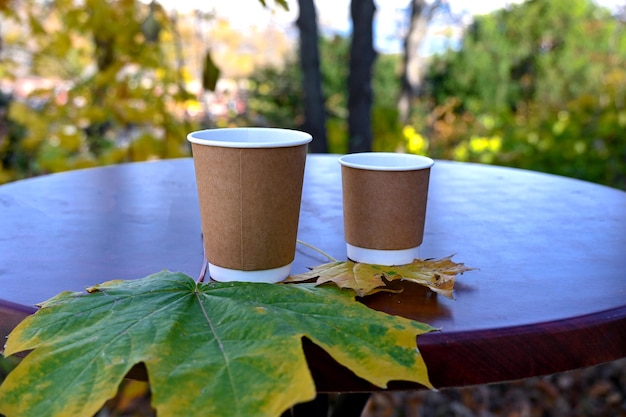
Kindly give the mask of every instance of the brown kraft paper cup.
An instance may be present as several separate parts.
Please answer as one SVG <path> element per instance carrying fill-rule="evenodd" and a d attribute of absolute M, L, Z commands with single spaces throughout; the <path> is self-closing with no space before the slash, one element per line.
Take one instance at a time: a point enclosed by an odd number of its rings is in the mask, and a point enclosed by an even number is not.
<path fill-rule="evenodd" d="M 287 266 L 294 260 L 307 145 L 276 147 L 233 147 L 211 146 L 191 142 L 197 183 L 205 255 L 209 264 L 233 270 L 246 271 L 267 270 Z"/>
<path fill-rule="evenodd" d="M 403 169 L 391 166 L 389 171 L 382 166 L 371 169 L 366 166 L 357 168 L 344 164 L 343 159 L 350 161 L 351 156 L 357 158 L 359 154 L 353 154 L 342 158 L 342 179 L 345 239 L 347 244 L 360 248 L 387 251 L 407 250 L 419 247 L 423 240 L 430 172 L 430 165 L 416 169 Z M 369 153 L 369 156 L 379 156 L 386 157 L 386 153 Z M 432 160 L 422 157 L 428 162 L 432 165 Z M 387 263 L 382 261 L 369 263 Z"/>

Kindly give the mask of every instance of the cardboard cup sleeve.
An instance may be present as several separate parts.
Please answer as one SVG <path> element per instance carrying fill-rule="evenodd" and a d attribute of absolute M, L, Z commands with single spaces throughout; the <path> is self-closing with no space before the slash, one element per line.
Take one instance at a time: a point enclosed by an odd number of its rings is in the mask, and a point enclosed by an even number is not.
<path fill-rule="evenodd" d="M 351 245 L 363 248 L 383 250 L 399 250 L 417 247 L 422 244 L 424 228 L 430 172 L 430 168 L 406 171 L 391 171 L 369 170 L 342 166 L 342 177 L 345 241 Z"/>

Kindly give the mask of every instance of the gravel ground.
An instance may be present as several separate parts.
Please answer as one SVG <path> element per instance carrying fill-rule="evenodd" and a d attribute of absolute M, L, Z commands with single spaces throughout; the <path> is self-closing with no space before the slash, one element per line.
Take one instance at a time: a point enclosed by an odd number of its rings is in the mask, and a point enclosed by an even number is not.
<path fill-rule="evenodd" d="M 447 389 L 436 392 L 427 391 L 411 392 L 377 393 L 373 395 L 367 405 L 362 417 L 626 417 L 626 358 L 620 360 L 588 368 L 542 377 L 536 377 L 508 383 L 485 385 L 454 389 Z"/>

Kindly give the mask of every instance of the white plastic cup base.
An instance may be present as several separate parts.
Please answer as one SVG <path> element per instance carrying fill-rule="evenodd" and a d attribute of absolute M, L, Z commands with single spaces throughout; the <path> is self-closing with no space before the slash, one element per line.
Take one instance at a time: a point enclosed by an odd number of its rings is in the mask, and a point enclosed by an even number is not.
<path fill-rule="evenodd" d="M 347 249 L 347 254 L 348 258 L 356 262 L 388 266 L 401 265 L 411 264 L 414 260 L 419 258 L 419 252 L 420 246 L 412 248 L 399 250 L 383 250 L 362 248 L 346 243 Z"/>
<path fill-rule="evenodd" d="M 217 266 L 209 263 L 208 266 L 210 276 L 213 280 L 221 282 L 231 282 L 238 281 L 243 282 L 274 283 L 279 282 L 284 280 L 290 275 L 292 263 L 282 267 L 272 269 L 247 271 L 231 269 Z"/>

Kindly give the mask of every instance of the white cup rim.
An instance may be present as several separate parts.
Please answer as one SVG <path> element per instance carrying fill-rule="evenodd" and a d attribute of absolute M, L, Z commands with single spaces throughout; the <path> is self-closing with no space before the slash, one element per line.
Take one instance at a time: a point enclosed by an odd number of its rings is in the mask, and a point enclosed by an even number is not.
<path fill-rule="evenodd" d="M 386 152 L 363 152 L 361 153 L 354 153 L 345 155 L 339 158 L 339 163 L 344 166 L 357 169 L 385 171 L 405 171 L 420 170 L 430 168 L 434 164 L 434 160 L 428 157 L 419 155 L 402 153 Z"/>
<path fill-rule="evenodd" d="M 265 148 L 288 147 L 303 145 L 311 142 L 312 136 L 305 132 L 290 129 L 274 128 L 250 127 L 239 127 L 237 128 L 224 128 L 208 129 L 191 132 L 186 136 L 189 142 L 207 146 L 238 148 Z"/>

